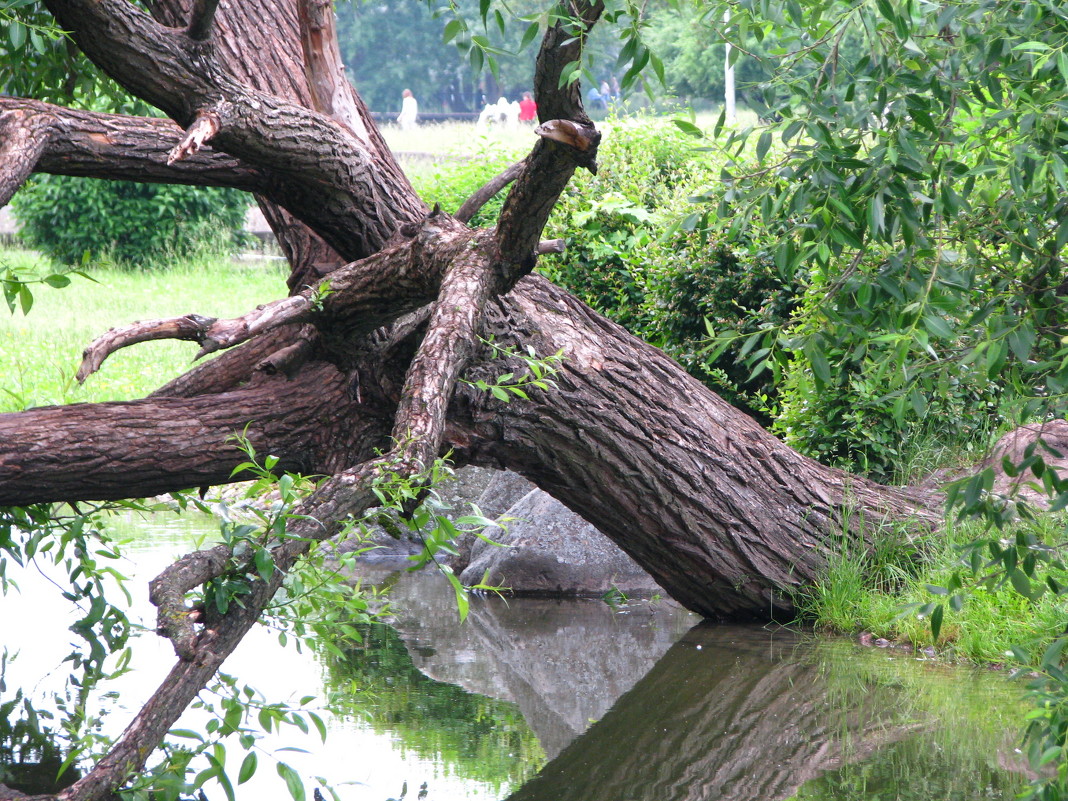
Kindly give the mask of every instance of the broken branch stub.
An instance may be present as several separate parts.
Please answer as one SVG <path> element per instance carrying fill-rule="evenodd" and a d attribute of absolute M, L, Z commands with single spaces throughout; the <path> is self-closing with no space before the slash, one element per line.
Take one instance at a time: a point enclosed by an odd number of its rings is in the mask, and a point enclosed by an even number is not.
<path fill-rule="evenodd" d="M 196 118 L 186 131 L 186 135 L 172 150 L 168 156 L 167 164 L 171 165 L 178 161 L 198 152 L 204 144 L 212 139 L 219 132 L 222 123 L 219 114 L 213 110 L 202 110 L 197 113 Z"/>

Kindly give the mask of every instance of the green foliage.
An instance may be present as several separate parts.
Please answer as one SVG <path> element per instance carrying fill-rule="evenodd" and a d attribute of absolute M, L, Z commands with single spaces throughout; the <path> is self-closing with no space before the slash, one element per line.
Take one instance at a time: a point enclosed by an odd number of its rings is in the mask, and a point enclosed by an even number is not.
<path fill-rule="evenodd" d="M 734 405 L 750 413 L 767 425 L 775 414 L 781 389 L 774 371 L 748 370 L 744 360 L 761 357 L 756 347 L 768 327 L 781 327 L 795 315 L 798 288 L 785 279 L 758 238 L 730 244 L 705 232 L 693 232 L 669 238 L 653 282 L 654 340 L 693 375 L 707 384 Z M 714 345 L 707 345 L 710 336 Z"/>
<path fill-rule="evenodd" d="M 458 556 L 457 541 L 464 536 L 474 536 L 493 545 L 500 545 L 485 534 L 485 529 L 502 525 L 485 517 L 476 505 L 471 504 L 472 513 L 454 518 L 450 515 L 452 508 L 436 491 L 436 487 L 454 475 L 446 457 L 438 458 L 426 469 L 416 473 L 406 470 L 395 472 L 387 468 L 381 470 L 372 485 L 372 490 L 381 504 L 353 524 L 364 538 L 369 536 L 369 525 L 380 524 L 397 538 L 401 527 L 423 543 L 422 551 L 410 557 L 412 563 L 408 569 L 414 571 L 431 564 L 446 578 L 453 590 L 460 620 L 465 620 L 469 610 L 469 592 L 473 590 L 499 592 L 504 588 L 487 584 L 487 576 L 474 585 L 464 585 L 449 564 L 439 561 L 439 555 Z"/>
<path fill-rule="evenodd" d="M 860 472 L 882 481 L 906 481 L 921 477 L 907 474 L 918 452 L 944 445 L 957 450 L 984 445 L 1002 420 L 1001 401 L 1007 387 L 976 364 L 957 361 L 954 354 L 971 343 L 964 322 L 936 310 L 942 307 L 937 284 L 921 286 L 916 278 L 902 277 L 900 283 L 889 284 L 898 294 L 847 279 L 839 294 L 828 296 L 827 288 L 815 284 L 808 289 L 790 329 L 763 335 L 764 347 L 751 350 L 746 359 L 755 371 L 765 369 L 770 362 L 781 377 L 778 413 L 773 428 L 789 445 L 828 464 Z M 857 313 L 854 293 L 866 295 L 872 308 L 880 308 L 880 327 L 874 337 L 865 328 L 871 322 L 868 312 Z M 929 335 L 917 327 L 917 311 L 925 306 L 935 310 L 939 336 Z M 898 297 L 918 299 L 903 306 Z M 769 356 L 768 342 L 777 352 Z"/>
<path fill-rule="evenodd" d="M 28 747 L 49 735 L 54 738 L 54 747 L 42 750 L 42 757 L 62 758 L 52 779 L 57 781 L 77 760 L 88 754 L 99 754 L 109 743 L 101 731 L 101 706 L 93 691 L 99 681 L 117 678 L 130 670 L 132 652 L 128 643 L 133 625 L 126 613 L 131 601 L 124 574 L 118 570 L 123 554 L 106 529 L 106 514 L 110 509 L 142 509 L 139 503 L 128 502 L 109 504 L 84 504 L 79 508 L 45 504 L 22 507 L 0 507 L 0 595 L 18 591 L 18 585 L 7 573 L 11 563 L 25 568 L 33 566 L 47 575 L 58 567 L 61 583 L 54 582 L 57 591 L 78 610 L 79 617 L 69 628 L 77 636 L 65 661 L 70 671 L 62 687 L 43 702 L 26 698 L 20 704 L 8 702 L 4 706 L 15 718 L 2 720 L 0 727 L 26 732 Z M 2 678 L 7 659 L 6 649 L 0 662 L 0 693 L 6 689 Z"/>
<path fill-rule="evenodd" d="M 25 265 L 0 260 L 0 286 L 3 290 L 4 298 L 10 312 L 14 314 L 17 308 L 25 315 L 29 313 L 34 304 L 34 297 L 31 287 L 38 283 L 56 289 L 63 289 L 71 284 L 70 275 L 76 275 L 86 279 L 90 277 L 82 270 L 77 270 L 41 275 L 34 269 Z"/>
<path fill-rule="evenodd" d="M 491 342 L 483 341 L 491 350 L 491 358 L 496 359 L 503 357 L 515 359 L 523 365 L 522 372 L 517 375 L 514 371 L 502 374 L 490 381 L 483 379 L 464 382 L 484 392 L 488 392 L 500 402 L 509 403 L 514 397 L 529 400 L 528 390 L 532 389 L 547 390 L 556 388 L 556 383 L 552 376 L 559 372 L 559 363 L 564 359 L 562 351 L 546 357 L 539 357 L 532 346 L 527 346 L 526 354 L 511 348 L 501 348 Z"/>
<path fill-rule="evenodd" d="M 1068 97 L 1062 70 L 1068 28 L 1060 11 L 1048 15 L 1024 4 L 957 3 L 930 14 L 913 4 L 850 4 L 830 0 L 814 4 L 705 5 L 710 20 L 730 16 L 725 26 L 743 47 L 749 36 L 773 45 L 766 66 L 775 68 L 766 97 L 781 123 L 726 129 L 722 116 L 707 142 L 728 160 L 718 183 L 704 192 L 710 225 L 733 239 L 756 226 L 777 242 L 773 257 L 784 276 L 799 275 L 814 288 L 806 300 L 804 326 L 789 333 L 769 328 L 750 356 L 750 367 L 811 373 L 795 380 L 785 425 L 804 447 L 805 427 L 815 429 L 814 442 L 837 429 L 876 431 L 874 441 L 821 443 L 830 458 L 887 476 L 894 458 L 893 440 L 933 415 L 936 398 L 948 394 L 953 427 L 992 410 L 992 394 L 983 377 L 1015 391 L 1054 400 L 1064 393 L 1057 352 L 1068 322 L 1055 294 L 1064 279 L 1062 257 L 1068 238 L 1065 191 L 1067 129 L 1057 109 Z M 859 36 L 862 56 L 846 56 L 843 43 Z M 850 406 L 864 407 L 860 420 L 844 417 Z M 834 402 L 813 412 L 816 400 Z M 839 399 L 819 397 L 829 388 Z"/>
<path fill-rule="evenodd" d="M 242 242 L 244 217 L 249 204 L 249 195 L 236 190 L 195 188 L 177 185 L 140 184 L 115 181 L 98 181 L 49 175 L 37 177 L 15 196 L 12 203 L 13 212 L 22 225 L 21 237 L 27 244 L 44 252 L 61 264 L 80 264 L 86 251 L 106 256 L 121 264 L 145 268 L 158 267 L 175 258 L 187 258 L 199 251 L 232 252 Z"/>

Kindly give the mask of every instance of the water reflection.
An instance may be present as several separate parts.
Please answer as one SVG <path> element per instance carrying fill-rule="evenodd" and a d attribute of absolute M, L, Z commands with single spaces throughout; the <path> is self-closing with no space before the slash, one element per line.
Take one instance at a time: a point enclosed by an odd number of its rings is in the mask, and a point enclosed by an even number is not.
<path fill-rule="evenodd" d="M 444 581 L 401 579 L 390 589 L 396 613 L 392 624 L 401 632 L 416 666 L 428 676 L 463 687 L 468 691 L 515 703 L 550 760 L 612 706 L 699 618 L 671 602 L 637 603 L 613 609 L 600 600 L 503 599 L 493 596 L 473 600 L 467 621 L 461 626 L 454 611 L 450 588 Z"/>
<path fill-rule="evenodd" d="M 923 676 L 923 665 L 908 659 L 888 660 L 881 652 L 859 653 L 848 644 L 826 644 L 794 633 L 700 625 L 683 637 L 608 713 L 507 801 L 587 801 L 594 798 L 660 801 L 664 799 L 756 801 L 760 799 L 858 799 L 1013 798 L 1023 780 L 997 767 L 998 753 L 1012 746 L 1004 739 L 1017 691 L 998 678 L 953 671 Z M 925 695 L 924 682 L 933 682 L 953 695 L 943 701 Z M 979 722 L 961 729 L 970 713 Z M 939 719 L 952 711 L 953 719 Z"/>
<path fill-rule="evenodd" d="M 275 700 L 333 690 L 341 699 L 327 744 L 286 731 L 270 747 L 299 746 L 310 752 L 283 756 L 306 776 L 322 775 L 337 787 L 342 801 L 382 801 L 407 786 L 411 798 L 426 781 L 428 801 L 503 798 L 513 801 L 644 801 L 676 799 L 914 800 L 1012 797 L 1023 780 L 1004 767 L 1016 764 L 1011 739 L 1021 717 L 1017 688 L 996 674 L 954 670 L 909 658 L 784 631 L 692 625 L 694 618 L 669 604 L 642 604 L 616 613 L 598 601 L 474 598 L 467 623 L 460 625 L 449 587 L 437 575 L 376 575 L 367 580 L 392 585 L 393 627 L 367 626 L 361 644 L 343 646 L 343 656 L 281 648 L 271 632 L 255 631 L 225 667 Z M 67 611 L 53 587 L 32 585 L 28 571 L 21 594 L 0 599 L 3 644 L 20 657 L 7 667 L 8 688 L 0 687 L 0 703 L 11 701 L 17 689 L 39 698 L 56 688 L 41 676 L 60 673 Z M 146 635 L 137 643 L 138 669 L 110 687 L 117 706 L 132 713 L 173 657 L 165 643 Z M 130 555 L 143 581 L 188 544 L 188 533 L 138 522 L 144 529 Z M 238 797 L 283 801 L 289 795 L 270 769 L 239 789 Z M 17 740 L 18 704 L 0 722 L 0 766 L 20 759 L 2 748 Z M 35 764 L 56 759 L 42 747 L 20 760 Z M 41 620 L 59 622 L 57 637 L 41 637 Z M 138 594 L 136 614 L 151 622 L 147 601 Z M 120 714 L 104 726 L 109 734 L 126 719 Z M 192 527 L 210 531 L 210 520 Z"/>

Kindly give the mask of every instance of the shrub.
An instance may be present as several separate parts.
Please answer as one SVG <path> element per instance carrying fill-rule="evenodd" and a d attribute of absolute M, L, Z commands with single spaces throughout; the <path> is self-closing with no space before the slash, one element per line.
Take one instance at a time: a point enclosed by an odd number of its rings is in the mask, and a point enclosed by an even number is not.
<path fill-rule="evenodd" d="M 651 285 L 652 321 L 663 349 L 696 377 L 714 389 L 732 404 L 744 409 L 766 426 L 771 422 L 768 412 L 776 403 L 777 387 L 772 371 L 763 371 L 757 375 L 737 358 L 748 337 L 769 326 L 783 326 L 789 321 L 797 304 L 797 287 L 782 277 L 768 251 L 753 242 L 732 244 L 697 232 L 684 236 L 677 236 L 665 247 Z M 719 334 L 732 337 L 732 344 L 719 352 L 708 350 L 709 327 Z"/>
<path fill-rule="evenodd" d="M 242 242 L 244 217 L 250 203 L 250 196 L 238 190 L 94 180 L 64 176 L 41 175 L 37 177 L 13 198 L 12 210 L 22 226 L 20 236 L 27 244 L 63 264 L 78 263 L 86 251 L 105 256 L 122 265 L 143 267 L 158 266 L 166 260 L 203 250 L 206 244 L 231 252 Z"/>
<path fill-rule="evenodd" d="M 815 284 L 805 295 L 790 335 L 793 349 L 778 392 L 779 412 L 773 428 L 790 446 L 824 463 L 864 474 L 881 481 L 907 481 L 919 476 L 907 475 L 919 452 L 943 446 L 955 452 L 970 444 L 985 444 L 994 428 L 1000 424 L 1003 387 L 989 378 L 986 369 L 975 363 L 964 365 L 943 355 L 963 346 L 967 336 L 965 322 L 947 314 L 942 319 L 947 336 L 923 340 L 928 361 L 917 368 L 894 367 L 893 358 L 913 346 L 907 327 L 898 322 L 893 327 L 906 333 L 874 336 L 869 328 L 852 322 L 849 295 L 840 303 L 827 297 L 825 287 Z M 813 366 L 813 353 L 819 353 L 826 374 L 822 381 Z"/>

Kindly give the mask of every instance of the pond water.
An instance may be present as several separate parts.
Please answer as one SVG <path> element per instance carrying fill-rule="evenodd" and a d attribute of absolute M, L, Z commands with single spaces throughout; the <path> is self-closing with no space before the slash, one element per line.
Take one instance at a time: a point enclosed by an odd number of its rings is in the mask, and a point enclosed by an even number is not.
<path fill-rule="evenodd" d="M 512 801 L 613 801 L 845 799 L 1011 799 L 1023 784 L 1023 760 L 1017 750 L 1021 687 L 997 672 L 952 668 L 909 655 L 777 628 L 706 625 L 668 602 L 642 602 L 614 609 L 599 601 L 473 598 L 468 621 L 460 624 L 449 587 L 436 575 L 369 571 L 365 581 L 391 587 L 392 625 L 361 626 L 362 643 L 342 645 L 340 653 L 280 646 L 277 632 L 254 630 L 223 669 L 274 702 L 313 696 L 331 731 L 326 742 L 291 727 L 260 742 L 260 771 L 237 789 L 237 799 L 284 801 L 290 796 L 270 761 L 280 759 L 306 776 L 309 798 L 314 777 L 324 777 L 345 801 L 508 799 Z M 0 652 L 6 653 L 0 675 L 0 704 L 10 703 L 19 691 L 45 708 L 56 693 L 71 700 L 66 657 L 76 638 L 67 628 L 74 619 L 44 567 L 19 570 L 7 568 L 21 590 L 0 598 Z M 132 672 L 99 686 L 90 707 L 103 737 L 118 734 L 174 659 L 168 644 L 154 637 L 145 583 L 211 521 L 188 517 L 126 521 L 131 535 L 124 572 L 137 575 L 134 603 L 148 630 L 137 638 Z M 19 746 L 18 707 L 0 725 L 0 774 Z M 193 711 L 178 726 L 202 728 L 204 714 Z M 37 749 L 23 756 L 32 762 L 59 758 Z M 209 801 L 225 798 L 218 786 L 205 787 Z M 230 766 L 235 775 L 243 753 L 235 745 Z"/>

